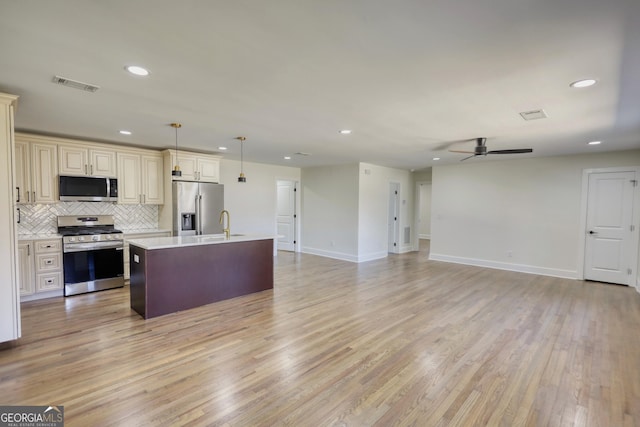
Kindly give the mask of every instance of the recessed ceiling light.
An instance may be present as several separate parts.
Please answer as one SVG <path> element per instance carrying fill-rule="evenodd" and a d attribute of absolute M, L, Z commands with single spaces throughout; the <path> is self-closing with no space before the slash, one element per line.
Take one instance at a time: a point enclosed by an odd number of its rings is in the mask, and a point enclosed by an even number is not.
<path fill-rule="evenodd" d="M 353 131 L 348 129 L 344 129 L 339 131 L 340 134 L 351 134 L 352 132 Z"/>
<path fill-rule="evenodd" d="M 592 141 L 587 144 L 589 145 L 597 145 L 601 144 L 601 141 Z"/>
<path fill-rule="evenodd" d="M 131 135 L 132 133 L 131 131 L 125 130 L 120 130 L 119 133 L 123 135 Z"/>
<path fill-rule="evenodd" d="M 434 157 L 433 160 L 436 161 L 440 160 L 440 158 L 438 157 Z"/>
<path fill-rule="evenodd" d="M 228 149 L 226 148 L 228 147 L 221 146 L 219 147 L 218 148 L 218 149 L 223 151 Z"/>
<path fill-rule="evenodd" d="M 126 66 L 125 68 L 129 73 L 140 76 L 146 76 L 150 75 L 148 70 L 144 68 L 139 66 L 132 65 L 130 66 Z"/>
<path fill-rule="evenodd" d="M 287 160 L 291 160 L 291 157 L 289 156 L 285 156 L 284 159 Z"/>
<path fill-rule="evenodd" d="M 594 85 L 597 81 L 594 79 L 582 79 L 584 80 L 579 80 L 574 82 L 570 84 L 571 87 L 578 88 L 583 88 L 588 87 Z"/>

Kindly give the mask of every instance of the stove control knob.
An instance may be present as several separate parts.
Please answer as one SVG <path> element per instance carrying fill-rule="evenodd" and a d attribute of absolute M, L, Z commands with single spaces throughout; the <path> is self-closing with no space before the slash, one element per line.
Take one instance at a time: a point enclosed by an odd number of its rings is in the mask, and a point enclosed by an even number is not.
<path fill-rule="evenodd" d="M 84 241 L 85 240 L 84 236 L 79 236 L 81 237 L 78 237 L 79 242 L 80 241 Z"/>
<path fill-rule="evenodd" d="M 105 236 L 104 236 L 106 240 L 111 240 L 112 236 L 111 238 L 111 235 L 107 235 Z"/>
<path fill-rule="evenodd" d="M 75 237 L 69 237 L 68 240 L 68 242 L 73 242 L 75 241 Z"/>
<path fill-rule="evenodd" d="M 92 241 L 98 241 L 100 240 L 100 236 L 99 235 L 95 235 L 93 236 L 92 237 Z"/>

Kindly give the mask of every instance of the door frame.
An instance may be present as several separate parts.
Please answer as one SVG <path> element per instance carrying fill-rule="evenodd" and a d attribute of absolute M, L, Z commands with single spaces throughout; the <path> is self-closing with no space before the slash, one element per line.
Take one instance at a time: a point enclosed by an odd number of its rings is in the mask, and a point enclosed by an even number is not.
<path fill-rule="evenodd" d="M 275 185 L 275 210 L 274 214 L 275 222 L 275 231 L 276 237 L 274 240 L 274 254 L 277 254 L 278 249 L 277 234 L 278 220 L 277 222 L 278 206 L 277 189 L 279 181 L 287 181 L 293 183 L 295 191 L 294 192 L 294 249 L 293 253 L 299 253 L 302 247 L 301 240 L 301 229 L 300 225 L 301 215 L 301 198 L 299 193 L 300 191 L 300 180 L 295 178 L 285 177 L 276 177 L 274 185 Z"/>
<path fill-rule="evenodd" d="M 421 180 L 415 182 L 414 210 L 414 216 L 413 233 L 414 243 L 413 245 L 414 251 L 419 251 L 420 231 L 421 205 L 422 202 L 421 197 L 421 193 L 420 189 L 421 185 L 430 185 L 433 189 L 433 185 L 432 181 Z"/>
<path fill-rule="evenodd" d="M 589 175 L 596 173 L 635 172 L 636 176 L 636 180 L 640 180 L 640 166 L 631 166 L 629 167 L 616 167 L 604 168 L 584 169 L 582 177 L 582 191 L 580 212 L 579 240 L 577 274 L 578 280 L 584 280 L 585 276 L 585 251 L 587 227 L 587 214 L 589 187 Z M 629 279 L 628 285 L 634 287 L 640 292 L 640 282 L 638 279 L 638 249 L 640 242 L 640 191 L 634 190 L 634 198 L 632 206 L 632 223 L 635 227 L 632 237 L 633 240 L 631 245 L 630 262 L 632 273 Z M 636 188 L 640 185 L 636 183 Z"/>
<path fill-rule="evenodd" d="M 400 220 L 401 210 L 400 199 L 402 186 L 399 182 L 389 181 L 388 205 L 387 208 L 388 217 L 387 228 L 387 252 L 397 254 L 401 253 L 401 243 Z M 391 211 L 392 196 L 395 196 L 395 214 L 396 220 L 393 229 L 396 247 L 391 246 L 391 227 L 388 226 L 391 219 L 389 215 Z"/>

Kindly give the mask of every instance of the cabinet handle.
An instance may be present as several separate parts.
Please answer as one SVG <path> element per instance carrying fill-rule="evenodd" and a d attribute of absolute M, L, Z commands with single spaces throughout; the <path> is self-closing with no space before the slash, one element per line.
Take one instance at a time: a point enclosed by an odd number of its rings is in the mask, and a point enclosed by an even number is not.
<path fill-rule="evenodd" d="M 51 245 L 45 245 L 45 248 L 50 248 L 53 246 Z"/>
<path fill-rule="evenodd" d="M 26 192 L 27 196 L 27 201 L 30 202 L 31 196 L 30 198 L 30 193 L 32 193 L 28 191 Z"/>
<path fill-rule="evenodd" d="M 51 260 L 47 260 L 46 263 L 48 265 L 52 264 L 54 262 Z"/>
<path fill-rule="evenodd" d="M 93 165 L 90 165 L 90 175 L 93 175 Z"/>
<path fill-rule="evenodd" d="M 30 256 L 30 244 L 28 244 L 27 247 L 27 256 Z"/>
<path fill-rule="evenodd" d="M 53 283 L 53 279 L 48 279 L 47 278 L 46 283 L 49 284 Z"/>
<path fill-rule="evenodd" d="M 145 204 L 146 202 L 146 195 L 143 194 L 142 197 L 142 201 L 143 199 L 142 203 Z"/>
<path fill-rule="evenodd" d="M 36 193 L 35 191 L 31 192 L 33 193 L 33 197 L 31 198 L 33 198 L 33 202 L 37 201 L 36 200 Z"/>
<path fill-rule="evenodd" d="M 17 198 L 16 202 L 19 203 L 20 203 L 20 187 L 16 187 L 17 193 Z"/>
<path fill-rule="evenodd" d="M 17 208 L 18 216 L 17 224 L 18 222 L 18 224 L 21 223 L 21 209 L 19 208 Z"/>

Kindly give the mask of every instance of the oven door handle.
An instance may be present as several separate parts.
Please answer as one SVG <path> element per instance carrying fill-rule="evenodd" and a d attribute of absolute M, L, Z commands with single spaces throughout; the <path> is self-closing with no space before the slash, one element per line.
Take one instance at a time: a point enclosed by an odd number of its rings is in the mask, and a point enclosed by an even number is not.
<path fill-rule="evenodd" d="M 65 245 L 63 251 L 65 253 L 78 252 L 82 252 L 94 250 L 109 249 L 123 250 L 123 243 L 108 242 L 100 243 L 75 244 L 69 245 Z"/>

